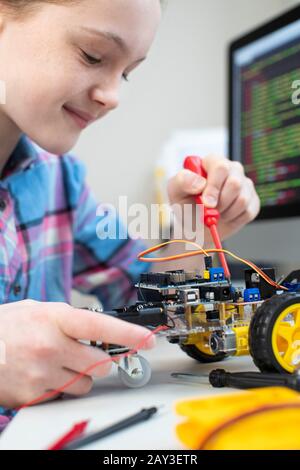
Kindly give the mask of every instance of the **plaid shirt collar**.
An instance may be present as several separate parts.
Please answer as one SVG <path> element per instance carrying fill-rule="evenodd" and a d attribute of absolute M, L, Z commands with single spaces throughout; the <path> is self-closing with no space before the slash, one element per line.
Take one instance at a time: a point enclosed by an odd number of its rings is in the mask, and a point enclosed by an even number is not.
<path fill-rule="evenodd" d="M 18 171 L 22 171 L 30 167 L 31 167 L 38 155 L 38 151 L 37 150 L 25 134 L 22 135 L 18 143 L 6 164 L 1 177 L 5 178 Z"/>

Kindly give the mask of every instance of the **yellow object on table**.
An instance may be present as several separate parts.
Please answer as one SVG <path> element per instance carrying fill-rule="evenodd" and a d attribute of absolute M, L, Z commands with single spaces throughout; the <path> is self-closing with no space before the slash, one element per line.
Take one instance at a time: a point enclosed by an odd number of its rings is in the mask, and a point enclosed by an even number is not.
<path fill-rule="evenodd" d="M 287 388 L 281 387 L 269 387 L 218 396 L 187 400 L 176 403 L 176 412 L 187 419 L 183 422 L 176 426 L 177 435 L 186 448 L 193 450 L 294 450 L 300 449 L 300 394 Z"/>

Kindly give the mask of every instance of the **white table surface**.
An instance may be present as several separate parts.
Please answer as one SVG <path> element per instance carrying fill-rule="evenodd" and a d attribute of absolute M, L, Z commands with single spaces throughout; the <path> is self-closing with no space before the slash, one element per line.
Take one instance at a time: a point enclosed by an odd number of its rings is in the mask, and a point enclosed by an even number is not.
<path fill-rule="evenodd" d="M 136 425 L 92 444 L 84 449 L 123 450 L 133 450 L 137 449 L 150 450 L 174 450 L 183 448 L 175 435 L 175 426 L 181 419 L 174 411 L 174 403 L 180 400 L 195 397 L 229 393 L 234 391 L 230 389 L 215 389 L 209 385 L 207 375 L 210 370 L 220 367 L 232 372 L 256 369 L 250 357 L 230 358 L 222 362 L 208 365 L 198 363 L 183 353 L 177 345 L 171 345 L 163 338 L 159 338 L 157 347 L 153 350 L 141 353 L 150 361 L 152 368 L 152 380 L 142 389 L 127 389 L 120 381 L 116 373 L 116 366 L 110 376 L 96 382 L 90 394 L 82 398 L 67 398 L 25 409 L 19 412 L 13 421 L 0 437 L 0 450 L 9 449 L 45 449 L 70 429 L 74 424 L 83 420 L 90 419 L 88 431 L 96 431 L 139 411 L 143 407 L 162 406 L 158 413 L 148 421 Z M 169 375 L 173 372 L 179 372 L 203 374 L 203 385 L 175 380 Z"/>

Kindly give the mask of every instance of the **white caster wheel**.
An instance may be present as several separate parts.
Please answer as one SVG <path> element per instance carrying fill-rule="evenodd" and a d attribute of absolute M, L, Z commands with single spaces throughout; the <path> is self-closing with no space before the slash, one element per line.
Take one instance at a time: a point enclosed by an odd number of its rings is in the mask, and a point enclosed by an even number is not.
<path fill-rule="evenodd" d="M 118 374 L 121 380 L 127 387 L 132 388 L 138 388 L 142 387 L 148 383 L 151 377 L 151 368 L 149 362 L 143 357 L 138 355 L 134 355 L 136 356 L 124 358 L 124 362 L 122 366 L 120 364 L 118 370 Z"/>

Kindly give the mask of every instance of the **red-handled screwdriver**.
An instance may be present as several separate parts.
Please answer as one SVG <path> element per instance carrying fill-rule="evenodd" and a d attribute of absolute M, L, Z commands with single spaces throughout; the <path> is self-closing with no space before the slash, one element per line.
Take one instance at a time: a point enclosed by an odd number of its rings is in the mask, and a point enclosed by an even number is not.
<path fill-rule="evenodd" d="M 219 210 L 215 209 L 208 208 L 204 206 L 204 223 L 209 229 L 216 248 L 218 249 L 222 249 L 222 246 L 218 231 L 217 226 L 220 216 Z M 193 172 L 204 178 L 207 178 L 207 174 L 203 167 L 201 158 L 196 156 L 187 156 L 184 162 L 184 168 Z M 227 262 L 223 252 L 218 253 L 221 264 L 224 270 L 225 276 L 228 280 L 231 276 Z M 203 205 L 203 203 L 201 195 L 196 195 L 195 198 L 197 204 Z"/>

